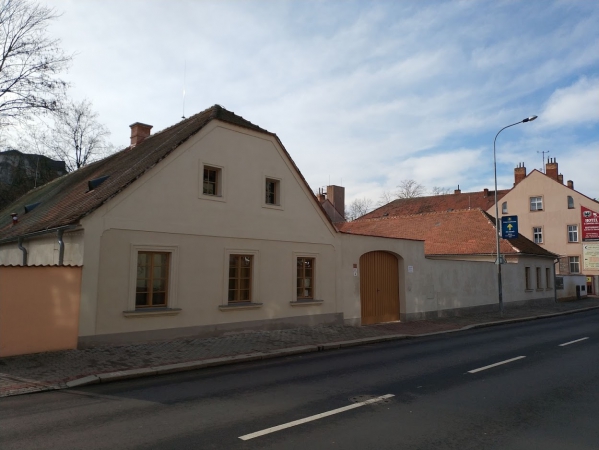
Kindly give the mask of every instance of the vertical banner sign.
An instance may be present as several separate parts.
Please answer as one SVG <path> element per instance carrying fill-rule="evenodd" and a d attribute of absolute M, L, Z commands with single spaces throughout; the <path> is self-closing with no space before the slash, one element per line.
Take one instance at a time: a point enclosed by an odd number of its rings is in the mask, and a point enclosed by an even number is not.
<path fill-rule="evenodd" d="M 582 241 L 599 241 L 599 213 L 595 211 L 589 209 L 581 205 L 581 214 L 582 236 Z"/>
<path fill-rule="evenodd" d="M 599 270 L 599 242 L 583 242 L 583 270 Z"/>

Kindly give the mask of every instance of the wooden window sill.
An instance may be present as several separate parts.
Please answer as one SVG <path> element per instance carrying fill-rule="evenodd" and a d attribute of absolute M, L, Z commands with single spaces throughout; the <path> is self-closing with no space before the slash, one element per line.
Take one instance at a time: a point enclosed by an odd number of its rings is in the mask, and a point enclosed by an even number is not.
<path fill-rule="evenodd" d="M 227 305 L 221 305 L 218 307 L 220 311 L 232 311 L 252 309 L 258 309 L 262 307 L 263 303 L 245 302 L 241 303 L 231 303 Z"/>
<path fill-rule="evenodd" d="M 135 310 L 123 311 L 123 316 L 129 318 L 149 317 L 160 316 L 166 316 L 177 315 L 182 311 L 181 308 L 149 308 L 145 309 L 141 309 Z"/>
<path fill-rule="evenodd" d="M 291 301 L 289 302 L 291 306 L 295 307 L 298 306 L 304 306 L 321 305 L 323 302 L 323 300 L 319 300 L 305 299 L 307 300 L 303 300 Z"/>

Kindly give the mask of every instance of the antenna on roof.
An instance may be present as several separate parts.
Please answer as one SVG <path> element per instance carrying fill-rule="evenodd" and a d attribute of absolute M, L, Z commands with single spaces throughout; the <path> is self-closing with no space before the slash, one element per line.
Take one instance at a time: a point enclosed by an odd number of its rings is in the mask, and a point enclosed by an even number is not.
<path fill-rule="evenodd" d="M 184 66 L 184 71 L 183 88 L 182 115 L 181 119 L 185 119 L 185 104 L 186 84 L 186 61 L 185 59 Z"/>
<path fill-rule="evenodd" d="M 544 173 L 545 173 L 544 166 L 545 162 L 544 155 L 550 153 L 550 151 L 537 151 L 538 155 L 540 152 L 542 155 L 542 161 L 541 172 Z"/>

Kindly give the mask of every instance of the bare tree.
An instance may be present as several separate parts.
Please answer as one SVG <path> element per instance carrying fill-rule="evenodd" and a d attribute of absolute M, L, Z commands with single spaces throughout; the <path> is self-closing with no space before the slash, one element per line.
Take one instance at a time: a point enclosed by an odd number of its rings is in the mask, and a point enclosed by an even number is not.
<path fill-rule="evenodd" d="M 383 206 L 389 203 L 398 198 L 395 194 L 390 191 L 383 191 L 376 205 L 378 207 Z"/>
<path fill-rule="evenodd" d="M 445 195 L 450 193 L 450 189 L 449 188 L 434 186 L 432 189 L 432 195 Z"/>
<path fill-rule="evenodd" d="M 52 9 L 33 3 L 28 0 L 0 0 L 0 123 L 0 127 L 9 125 L 22 118 L 27 118 L 37 113 L 48 111 L 55 111 L 59 109 L 67 86 L 66 82 L 57 77 L 57 74 L 65 69 L 71 59 L 59 47 L 59 41 L 48 38 L 46 34 L 48 25 L 56 16 Z"/>
<path fill-rule="evenodd" d="M 397 186 L 398 190 L 396 193 L 396 197 L 400 199 L 409 198 L 419 197 L 425 195 L 425 187 L 414 180 L 410 179 L 406 179 L 401 181 L 399 185 Z"/>
<path fill-rule="evenodd" d="M 66 109 L 58 115 L 50 134 L 50 139 L 45 141 L 47 153 L 64 161 L 69 171 L 75 170 L 87 164 L 103 157 L 112 151 L 112 146 L 107 139 L 110 135 L 108 129 L 98 121 L 98 115 L 92 108 L 90 100 L 85 99 L 80 102 L 70 102 Z"/>
<path fill-rule="evenodd" d="M 356 219 L 362 216 L 370 211 L 372 206 L 372 200 L 365 197 L 360 199 L 356 199 L 350 204 L 348 208 L 345 212 L 345 217 L 347 221 L 351 221 Z"/>
<path fill-rule="evenodd" d="M 108 140 L 110 133 L 107 128 L 98 121 L 98 115 L 92 108 L 90 100 L 85 99 L 79 102 L 69 102 L 60 112 L 55 115 L 52 123 L 48 124 L 42 121 L 28 127 L 28 132 L 21 137 L 18 146 L 30 153 L 42 154 L 65 162 L 68 171 L 76 170 L 89 163 L 102 158 L 113 152 L 114 148 Z"/>

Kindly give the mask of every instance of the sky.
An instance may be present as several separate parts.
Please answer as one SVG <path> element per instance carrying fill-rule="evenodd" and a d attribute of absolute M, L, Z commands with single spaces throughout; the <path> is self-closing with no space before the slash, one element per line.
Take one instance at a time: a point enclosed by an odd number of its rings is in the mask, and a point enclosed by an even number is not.
<path fill-rule="evenodd" d="M 88 98 L 111 133 L 111 141 L 120 149 L 128 145 L 131 124 L 137 121 L 153 125 L 154 133 L 217 103 L 278 135 L 314 191 L 331 183 L 346 187 L 346 204 L 363 196 L 377 202 L 384 191 L 394 191 L 401 180 L 414 179 L 430 190 L 435 186 L 466 191 L 493 189 L 493 140 L 499 129 L 535 114 L 539 119 L 503 130 L 496 141 L 498 188 L 513 186 L 513 169 L 523 161 L 528 171 L 542 168 L 542 156 L 556 158 L 565 180 L 573 180 L 577 190 L 595 199 L 599 193 L 599 3 L 587 0 L 463 1 L 222 1 L 53 0 L 46 3 L 62 15 L 48 29 L 51 36 L 60 38 L 62 49 L 75 55 L 66 78 L 71 83 L 70 94 L 76 100 Z"/>

